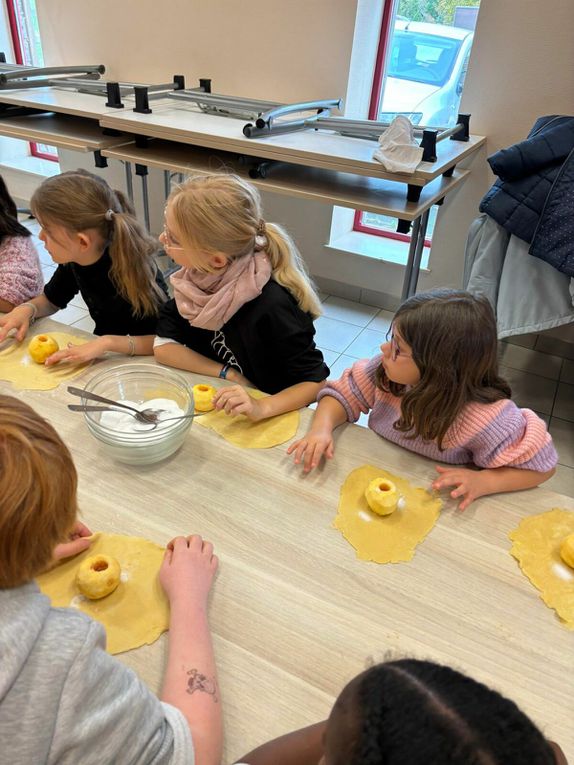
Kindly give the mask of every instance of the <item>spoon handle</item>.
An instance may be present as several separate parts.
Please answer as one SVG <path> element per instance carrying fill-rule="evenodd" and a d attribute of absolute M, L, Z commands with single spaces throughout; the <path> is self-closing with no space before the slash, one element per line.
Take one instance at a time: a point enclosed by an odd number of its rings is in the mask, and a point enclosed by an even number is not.
<path fill-rule="evenodd" d="M 96 401 L 102 403 L 109 404 L 139 413 L 139 410 L 135 409 L 135 408 L 120 402 L 115 401 L 98 395 L 93 393 L 86 392 L 85 390 L 71 386 L 68 386 L 67 391 L 73 395 L 82 397 L 87 400 Z"/>

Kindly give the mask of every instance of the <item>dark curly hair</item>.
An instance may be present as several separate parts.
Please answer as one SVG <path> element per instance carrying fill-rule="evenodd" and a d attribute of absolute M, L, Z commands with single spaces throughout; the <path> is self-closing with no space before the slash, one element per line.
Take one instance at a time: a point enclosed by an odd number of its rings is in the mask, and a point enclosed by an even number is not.
<path fill-rule="evenodd" d="M 428 441 L 436 441 L 440 450 L 445 436 L 465 405 L 472 402 L 491 403 L 511 396 L 511 390 L 508 384 L 498 373 L 496 320 L 492 309 L 486 297 L 476 297 L 465 291 L 449 289 L 437 289 L 416 294 L 401 304 L 393 319 L 393 329 L 412 350 L 412 357 L 420 373 L 420 381 L 409 388 L 389 380 L 382 365 L 377 369 L 376 382 L 379 388 L 401 398 L 401 413 L 393 428 L 414 438 L 419 436 Z"/>
<path fill-rule="evenodd" d="M 555 758 L 550 744 L 516 704 L 484 685 L 450 668 L 427 661 L 401 659 L 380 664 L 368 670 L 351 683 L 343 693 L 348 699 L 342 705 L 354 707 L 356 721 L 351 754 L 345 754 L 345 765 L 555 765 Z"/>

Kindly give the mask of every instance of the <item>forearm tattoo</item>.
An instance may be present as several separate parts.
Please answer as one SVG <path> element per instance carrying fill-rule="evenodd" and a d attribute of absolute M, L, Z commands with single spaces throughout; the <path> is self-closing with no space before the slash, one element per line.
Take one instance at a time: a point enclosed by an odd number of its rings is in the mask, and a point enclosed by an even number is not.
<path fill-rule="evenodd" d="M 187 693 L 192 694 L 197 691 L 207 693 L 213 697 L 214 703 L 218 703 L 217 685 L 215 676 L 210 678 L 200 672 L 195 668 L 188 671 L 187 674 L 189 677 L 187 681 Z"/>

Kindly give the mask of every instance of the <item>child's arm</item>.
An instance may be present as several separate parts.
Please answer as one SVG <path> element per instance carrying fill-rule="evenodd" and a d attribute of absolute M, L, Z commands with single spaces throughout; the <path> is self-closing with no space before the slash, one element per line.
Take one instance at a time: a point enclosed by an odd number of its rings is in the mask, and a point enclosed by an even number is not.
<path fill-rule="evenodd" d="M 233 415 L 244 414 L 254 422 L 299 409 L 315 401 L 318 393 L 324 385 L 324 381 L 319 383 L 313 382 L 304 382 L 296 384 L 276 394 L 260 399 L 253 399 L 246 390 L 240 386 L 221 388 L 213 399 L 216 410 L 224 410 L 226 414 Z"/>
<path fill-rule="evenodd" d="M 237 761 L 242 765 L 318 765 L 323 755 L 323 742 L 326 720 L 314 725 L 298 730 L 275 739 L 257 748 Z"/>
<path fill-rule="evenodd" d="M 130 356 L 138 356 L 153 355 L 154 335 L 136 336 L 125 336 L 103 335 L 95 340 L 79 345 L 72 345 L 67 348 L 60 350 L 48 357 L 45 364 L 49 366 L 62 362 L 77 364 L 85 363 L 101 356 L 108 352 L 113 352 Z"/>
<path fill-rule="evenodd" d="M 51 303 L 44 294 L 42 294 L 18 306 L 6 315 L 0 318 L 0 343 L 4 340 L 10 331 L 16 329 L 15 338 L 17 342 L 23 341 L 31 324 L 33 319 L 50 316 L 60 309 Z"/>
<path fill-rule="evenodd" d="M 168 661 L 160 699 L 178 708 L 187 719 L 192 734 L 196 765 L 219 765 L 222 752 L 222 722 L 221 703 L 212 642 L 207 616 L 207 603 L 209 593 L 218 563 L 211 544 L 202 540 L 200 536 L 178 537 L 168 544 L 160 572 L 160 581 L 170 602 L 170 623 Z"/>
<path fill-rule="evenodd" d="M 460 467 L 449 468 L 440 466 L 435 466 L 440 475 L 432 484 L 433 489 L 438 490 L 453 486 L 457 487 L 449 493 L 452 498 L 462 498 L 458 508 L 463 511 L 477 498 L 491 494 L 522 490 L 535 487 L 546 481 L 554 475 L 555 468 L 543 473 L 538 471 L 508 467 L 477 470 Z"/>
<path fill-rule="evenodd" d="M 156 359 L 160 363 L 172 367 L 211 377 L 218 377 L 224 366 L 221 362 L 213 360 L 177 342 L 167 342 L 154 347 L 153 351 Z M 243 385 L 250 385 L 249 381 L 234 368 L 230 368 L 225 379 Z"/>
<path fill-rule="evenodd" d="M 299 464 L 304 456 L 304 472 L 308 472 L 317 466 L 324 455 L 328 459 L 333 458 L 334 448 L 332 433 L 335 428 L 347 421 L 347 414 L 342 404 L 333 397 L 327 395 L 322 398 L 317 407 L 310 430 L 306 436 L 290 445 L 287 451 L 288 455 L 295 452 L 295 464 Z"/>

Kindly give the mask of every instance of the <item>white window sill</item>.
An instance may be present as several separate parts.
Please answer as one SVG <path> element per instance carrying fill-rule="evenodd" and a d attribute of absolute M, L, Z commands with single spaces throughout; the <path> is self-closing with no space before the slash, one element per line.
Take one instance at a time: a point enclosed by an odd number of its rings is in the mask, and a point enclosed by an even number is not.
<path fill-rule="evenodd" d="M 381 236 L 373 235 L 357 231 L 350 231 L 330 240 L 326 248 L 342 252 L 346 252 L 376 260 L 403 266 L 407 263 L 409 243 Z M 430 252 L 430 247 L 424 247 L 421 262 L 421 270 L 428 270 L 428 264 Z"/>
<path fill-rule="evenodd" d="M 55 162 L 30 155 L 25 156 L 19 156 L 4 160 L 1 165 L 1 167 L 7 168 L 32 174 L 44 177 L 51 177 L 60 173 L 60 167 L 59 162 Z"/>

